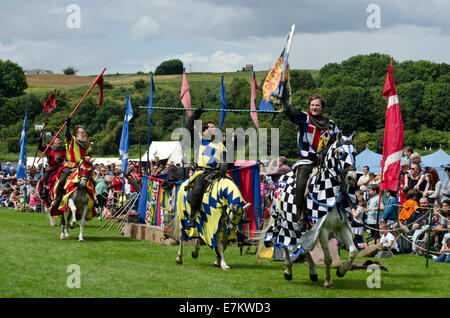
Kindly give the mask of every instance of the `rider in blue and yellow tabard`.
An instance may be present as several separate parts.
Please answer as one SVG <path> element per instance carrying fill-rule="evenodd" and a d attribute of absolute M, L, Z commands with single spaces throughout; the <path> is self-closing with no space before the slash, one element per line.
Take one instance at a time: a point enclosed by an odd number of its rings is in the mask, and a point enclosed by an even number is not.
<path fill-rule="evenodd" d="M 200 211 L 204 192 L 207 187 L 214 179 L 226 176 L 226 171 L 228 170 L 228 166 L 226 163 L 226 148 L 222 142 L 217 137 L 217 132 L 214 121 L 208 121 L 202 124 L 202 132 L 200 138 L 200 143 L 197 152 L 196 164 L 198 168 L 196 173 L 190 177 L 190 182 L 186 190 L 192 188 L 191 194 L 188 200 L 191 207 L 191 221 L 193 221 L 197 212 Z M 194 141 L 194 121 L 199 119 L 203 111 L 201 108 L 194 112 L 189 119 L 186 128 L 190 131 L 191 140 Z"/>

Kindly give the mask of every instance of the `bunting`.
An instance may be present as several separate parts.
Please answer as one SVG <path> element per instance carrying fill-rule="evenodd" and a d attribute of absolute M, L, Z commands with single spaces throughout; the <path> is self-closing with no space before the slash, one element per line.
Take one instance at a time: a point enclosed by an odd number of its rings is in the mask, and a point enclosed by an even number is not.
<path fill-rule="evenodd" d="M 191 109 L 190 111 L 191 105 L 191 99 L 189 89 L 189 85 L 187 81 L 186 75 L 184 69 L 183 71 L 182 84 L 181 88 L 180 97 L 181 102 L 186 109 L 188 109 L 187 111 L 189 118 L 191 115 Z"/>
<path fill-rule="evenodd" d="M 225 95 L 226 91 L 224 86 L 223 83 L 223 76 L 221 77 L 220 90 L 220 97 L 221 109 L 225 110 L 227 107 L 225 99 Z M 222 128 L 227 112 L 225 111 L 221 111 L 220 116 L 219 125 L 219 129 L 222 130 Z"/>
<path fill-rule="evenodd" d="M 253 111 L 257 110 L 256 109 L 256 92 L 258 88 L 257 80 L 256 79 L 255 72 L 253 72 L 251 87 L 251 94 L 250 109 Z M 251 112 L 250 115 L 253 121 L 258 132 L 260 128 L 259 127 L 258 116 L 256 112 Z"/>
<path fill-rule="evenodd" d="M 120 142 L 119 151 L 122 162 L 122 166 L 121 171 L 125 174 L 123 175 L 127 174 L 128 155 L 129 149 L 129 123 L 133 116 L 133 111 L 131 103 L 129 96 L 129 90 L 127 90 L 126 104 L 126 108 L 123 127 L 122 130 L 121 138 Z"/>
<path fill-rule="evenodd" d="M 18 180 L 21 179 L 26 178 L 27 168 L 27 108 L 25 108 L 25 115 L 23 124 L 22 129 L 20 141 L 20 152 L 18 164 L 17 174 L 16 176 Z"/>

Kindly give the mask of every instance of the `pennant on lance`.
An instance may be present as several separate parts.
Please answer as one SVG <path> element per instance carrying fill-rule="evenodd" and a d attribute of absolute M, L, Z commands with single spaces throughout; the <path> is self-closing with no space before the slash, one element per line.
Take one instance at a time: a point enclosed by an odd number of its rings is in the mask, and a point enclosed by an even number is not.
<path fill-rule="evenodd" d="M 276 62 L 274 66 L 269 72 L 264 82 L 263 87 L 263 97 L 259 106 L 260 110 L 274 110 L 274 106 L 278 111 L 281 107 L 281 97 L 283 93 L 283 89 L 289 89 L 285 86 L 280 84 L 285 81 L 289 86 L 289 69 L 288 60 L 291 43 L 293 34 L 295 29 L 295 25 L 292 25 L 289 33 L 287 39 L 285 46 L 280 56 Z"/>

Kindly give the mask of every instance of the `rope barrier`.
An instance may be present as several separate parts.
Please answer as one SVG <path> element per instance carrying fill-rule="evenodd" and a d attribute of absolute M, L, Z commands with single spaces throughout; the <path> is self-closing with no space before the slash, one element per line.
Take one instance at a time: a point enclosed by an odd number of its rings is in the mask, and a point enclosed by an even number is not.
<path fill-rule="evenodd" d="M 175 107 L 171 107 L 155 106 L 151 107 L 145 106 L 139 106 L 139 108 L 144 109 L 157 109 L 164 110 L 185 111 L 190 111 L 188 110 L 195 111 L 201 109 L 204 111 L 226 112 L 234 112 L 249 113 L 253 112 L 260 113 L 280 113 L 283 111 L 279 110 L 261 110 L 239 109 L 233 109 L 211 108 L 193 108 Z"/>

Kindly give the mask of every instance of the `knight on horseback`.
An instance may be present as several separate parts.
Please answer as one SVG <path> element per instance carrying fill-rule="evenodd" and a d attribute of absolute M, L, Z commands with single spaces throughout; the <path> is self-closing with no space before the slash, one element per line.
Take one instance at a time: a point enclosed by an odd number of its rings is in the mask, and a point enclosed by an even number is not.
<path fill-rule="evenodd" d="M 308 180 L 314 168 L 320 166 L 327 151 L 329 146 L 332 145 L 339 130 L 336 124 L 331 120 L 323 116 L 324 109 L 326 102 L 320 95 L 315 94 L 308 99 L 309 112 L 305 112 L 294 108 L 290 104 L 288 88 L 284 87 L 282 99 L 282 108 L 283 112 L 288 119 L 295 124 L 298 125 L 297 142 L 299 149 L 299 160 L 294 164 L 293 169 L 295 171 L 296 181 L 295 202 L 299 212 L 300 222 L 300 232 L 305 232 L 308 228 L 306 210 L 306 203 L 305 192 Z"/>
<path fill-rule="evenodd" d="M 217 137 L 217 132 L 214 121 L 207 121 L 202 126 L 202 132 L 200 145 L 198 151 L 196 164 L 198 168 L 196 173 L 191 178 L 191 180 L 185 190 L 192 189 L 190 197 L 188 200 L 191 207 L 190 225 L 194 224 L 196 214 L 200 211 L 204 192 L 208 186 L 214 180 L 222 177 L 226 177 L 226 172 L 229 168 L 226 162 L 226 148 L 223 144 Z M 194 121 L 199 119 L 204 110 L 198 108 L 189 119 L 186 128 L 190 133 L 191 139 L 193 142 L 195 137 L 194 130 Z"/>
<path fill-rule="evenodd" d="M 59 207 L 65 193 L 65 187 L 67 179 L 69 178 L 76 169 L 84 157 L 90 153 L 91 149 L 91 142 L 89 142 L 83 126 L 75 125 L 74 130 L 74 136 L 71 134 L 70 129 L 71 118 L 69 116 L 66 120 L 65 140 L 66 146 L 66 160 L 65 160 L 59 176 L 59 180 L 55 190 L 55 197 L 51 209 L 51 215 L 57 215 Z"/>
<path fill-rule="evenodd" d="M 54 141 L 47 153 L 47 167 L 39 182 L 39 195 L 46 205 L 46 206 L 50 207 L 51 205 L 50 192 L 61 168 L 65 159 L 66 153 L 65 147 L 61 146 L 61 139 L 58 135 Z M 38 140 L 38 149 L 41 151 L 45 151 L 46 147 L 45 143 L 44 136 Z"/>

